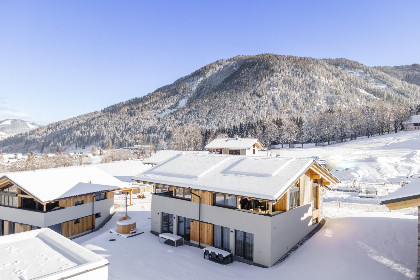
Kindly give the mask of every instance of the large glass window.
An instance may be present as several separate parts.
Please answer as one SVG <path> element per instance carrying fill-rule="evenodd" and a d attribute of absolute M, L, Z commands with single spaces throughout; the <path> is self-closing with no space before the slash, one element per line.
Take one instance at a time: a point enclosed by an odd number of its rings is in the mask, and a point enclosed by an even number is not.
<path fill-rule="evenodd" d="M 253 261 L 253 254 L 254 236 L 253 234 L 237 230 L 235 232 L 235 255 L 251 261 Z"/>
<path fill-rule="evenodd" d="M 106 192 L 102 192 L 95 195 L 95 200 L 98 201 L 106 199 Z"/>
<path fill-rule="evenodd" d="M 229 207 L 236 208 L 237 204 L 237 198 L 235 195 L 231 195 L 219 193 L 215 193 L 215 199 L 214 197 L 215 205 L 225 206 Z"/>
<path fill-rule="evenodd" d="M 169 187 L 168 186 L 158 185 L 156 187 L 156 193 L 162 193 L 167 192 L 169 191 Z"/>
<path fill-rule="evenodd" d="M 175 188 L 175 197 L 191 200 L 191 193 L 190 189 L 180 188 Z"/>
<path fill-rule="evenodd" d="M 185 217 L 179 216 L 178 217 L 178 225 L 177 229 L 178 231 L 177 235 L 182 236 L 186 241 L 190 241 L 190 219 Z"/>
<path fill-rule="evenodd" d="M 214 242 L 213 246 L 217 248 L 224 249 L 222 250 L 230 251 L 230 229 L 226 227 L 215 225 L 214 226 Z"/>
<path fill-rule="evenodd" d="M 291 209 L 299 206 L 299 187 L 295 186 L 290 189 L 290 203 L 289 208 Z"/>
<path fill-rule="evenodd" d="M 13 222 L 9 222 L 9 234 L 14 234 L 15 232 L 15 223 Z"/>
<path fill-rule="evenodd" d="M 169 213 L 162 212 L 162 233 L 173 233 L 173 214 L 169 214 Z"/>
<path fill-rule="evenodd" d="M 240 150 L 229 150 L 229 154 L 232 155 L 240 155 Z"/>
<path fill-rule="evenodd" d="M 18 207 L 17 186 L 10 184 L 0 189 L 0 205 L 15 207 Z"/>

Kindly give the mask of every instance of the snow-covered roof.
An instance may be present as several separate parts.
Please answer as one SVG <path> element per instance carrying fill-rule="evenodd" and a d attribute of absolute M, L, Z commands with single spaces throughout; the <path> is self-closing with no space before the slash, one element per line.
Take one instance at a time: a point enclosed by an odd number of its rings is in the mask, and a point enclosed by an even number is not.
<path fill-rule="evenodd" d="M 144 159 L 143 162 L 145 164 L 151 164 L 156 165 L 161 163 L 180 153 L 181 153 L 181 151 L 173 150 L 159 150 L 148 158 Z"/>
<path fill-rule="evenodd" d="M 138 160 L 129 160 L 125 161 L 121 161 L 106 163 L 102 163 L 94 165 L 95 166 L 113 176 L 119 180 L 124 182 L 128 182 L 128 183 L 132 182 L 132 177 L 150 168 L 150 165 L 145 165 L 142 161 Z"/>
<path fill-rule="evenodd" d="M 93 166 L 78 166 L 76 167 L 68 167 L 45 169 L 39 170 L 7 173 L 3 175 L 20 187 L 26 192 L 33 196 L 42 202 L 52 201 L 68 197 L 103 191 L 113 190 L 126 187 L 127 184 L 122 182 L 111 175 Z"/>
<path fill-rule="evenodd" d="M 63 279 L 82 274 L 100 267 L 107 266 L 109 263 L 106 259 L 98 255 L 46 227 L 41 229 L 35 230 L 0 237 L 0 256 L 1 278 L 8 279 Z"/>
<path fill-rule="evenodd" d="M 179 154 L 171 159 L 140 174 L 133 179 L 147 182 L 191 188 L 223 193 L 238 195 L 270 200 L 276 200 L 310 167 L 314 164 L 318 164 L 311 158 L 292 158 L 254 157 L 205 154 Z"/>
<path fill-rule="evenodd" d="M 173 157 L 182 153 L 188 153 L 197 154 L 195 153 L 202 154 L 206 154 L 209 152 L 197 151 L 188 151 L 170 150 L 159 150 L 148 158 L 144 159 L 143 162 L 145 164 L 150 164 L 157 165 L 166 161 Z"/>
<path fill-rule="evenodd" d="M 415 178 L 413 179 L 412 179 L 410 183 L 409 183 L 392 193 L 387 196 L 384 197 L 382 201 L 383 204 L 387 204 L 401 201 L 414 199 L 419 198 L 420 198 L 420 178 Z"/>
<path fill-rule="evenodd" d="M 219 139 L 215 139 L 205 146 L 205 149 L 248 149 L 258 142 L 258 144 L 259 148 L 263 148 L 262 147 L 261 143 L 259 143 L 258 139 L 250 138 L 221 138 Z"/>
<path fill-rule="evenodd" d="M 420 123 L 420 115 L 413 115 L 409 120 L 405 122 L 406 124 L 415 123 Z"/>

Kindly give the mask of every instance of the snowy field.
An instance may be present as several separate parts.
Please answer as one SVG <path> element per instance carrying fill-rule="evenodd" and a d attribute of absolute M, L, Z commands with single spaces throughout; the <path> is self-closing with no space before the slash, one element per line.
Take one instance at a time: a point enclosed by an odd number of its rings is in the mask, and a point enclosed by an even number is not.
<path fill-rule="evenodd" d="M 358 192 L 329 191 L 324 198 L 324 215 L 327 221 L 323 228 L 296 250 L 282 263 L 270 268 L 262 268 L 237 262 L 227 265 L 221 265 L 204 259 L 202 250 L 190 246 L 172 247 L 159 243 L 158 238 L 150 233 L 150 194 L 144 199 L 133 199 L 133 206 L 129 206 L 128 215 L 137 220 L 137 230 L 143 234 L 130 238 L 124 238 L 109 232 L 116 226 L 117 219 L 123 216 L 123 208 L 99 231 L 74 239 L 78 243 L 106 258 L 110 261 L 109 271 L 111 279 L 227 279 L 263 279 L 267 277 L 274 279 L 344 279 L 415 279 L 417 262 L 417 210 L 413 208 L 390 212 L 386 207 L 380 204 L 381 196 L 367 197 L 360 197 Z M 343 182 L 341 187 L 347 187 L 356 180 L 359 184 L 379 182 L 390 192 L 411 175 L 419 175 L 420 163 L 420 132 L 405 132 L 367 139 L 362 139 L 328 147 L 316 147 L 304 149 L 282 149 L 275 151 L 283 156 L 293 156 L 297 157 L 316 156 L 327 160 L 333 171 Z M 116 202 L 122 203 L 122 199 L 116 195 Z M 113 237 L 117 241 L 108 241 Z"/>

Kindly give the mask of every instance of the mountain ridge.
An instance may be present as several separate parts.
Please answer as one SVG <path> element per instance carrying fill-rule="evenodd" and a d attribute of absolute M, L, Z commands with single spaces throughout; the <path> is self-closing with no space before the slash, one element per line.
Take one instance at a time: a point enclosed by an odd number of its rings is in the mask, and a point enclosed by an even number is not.
<path fill-rule="evenodd" d="M 94 112 L 58 122 L 42 127 L 23 135 L 18 135 L 0 142 L 0 147 L 7 151 L 54 151 L 61 147 L 85 147 L 91 145 L 98 145 L 102 147 L 120 147 L 133 145 L 141 142 L 154 144 L 162 148 L 168 147 L 181 134 L 188 130 L 176 131 L 180 127 L 189 127 L 191 134 L 201 134 L 201 145 L 197 144 L 198 149 L 207 141 L 208 135 L 235 126 L 254 126 L 259 122 L 275 122 L 278 128 L 288 119 L 292 119 L 298 126 L 299 118 L 307 122 L 314 118 L 321 118 L 324 112 L 346 110 L 381 104 L 387 108 L 394 105 L 405 112 L 420 98 L 420 86 L 399 79 L 395 73 L 376 67 L 369 67 L 355 61 L 344 59 L 319 59 L 267 54 L 253 56 L 237 56 L 226 60 L 221 59 L 202 67 L 194 72 L 156 90 L 142 97 L 131 99 Z M 249 130 L 245 135 L 261 133 Z M 398 122 L 406 116 L 398 116 Z"/>

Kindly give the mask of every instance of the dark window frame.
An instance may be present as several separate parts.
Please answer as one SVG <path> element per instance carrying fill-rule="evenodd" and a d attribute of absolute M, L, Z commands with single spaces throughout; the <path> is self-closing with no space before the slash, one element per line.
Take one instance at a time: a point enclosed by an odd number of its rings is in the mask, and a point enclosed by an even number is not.
<path fill-rule="evenodd" d="M 84 201 L 82 200 L 78 200 L 80 201 L 76 201 L 74 204 L 74 206 L 77 206 L 85 204 L 84 203 Z"/>
<path fill-rule="evenodd" d="M 247 260 L 252 261 L 253 261 L 254 245 L 254 234 L 238 230 L 235 230 L 235 255 Z"/>
<path fill-rule="evenodd" d="M 214 204 L 212 205 L 218 206 L 235 209 L 237 208 L 237 196 L 235 195 L 230 195 L 222 193 L 215 193 L 213 194 L 213 198 Z M 228 202 L 230 197 L 233 197 L 235 202 L 234 205 L 229 205 Z M 223 203 L 217 202 L 217 197 L 220 197 L 223 196 Z"/>
<path fill-rule="evenodd" d="M 169 213 L 163 212 L 161 212 L 162 217 L 162 221 L 161 232 L 164 233 L 172 233 L 173 235 L 173 219 L 174 215 Z"/>

